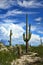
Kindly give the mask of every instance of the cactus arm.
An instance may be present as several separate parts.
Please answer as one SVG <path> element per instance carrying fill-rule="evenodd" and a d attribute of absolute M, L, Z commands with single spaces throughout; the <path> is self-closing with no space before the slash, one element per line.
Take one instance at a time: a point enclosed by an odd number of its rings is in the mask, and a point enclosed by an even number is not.
<path fill-rule="evenodd" d="M 23 40 L 26 41 L 26 38 L 24 33 L 23 36 Z"/>

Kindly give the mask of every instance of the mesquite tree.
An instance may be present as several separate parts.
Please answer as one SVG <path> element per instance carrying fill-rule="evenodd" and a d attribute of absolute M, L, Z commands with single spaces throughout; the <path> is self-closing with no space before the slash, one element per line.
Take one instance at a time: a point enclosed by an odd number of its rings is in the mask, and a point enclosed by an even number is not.
<path fill-rule="evenodd" d="M 26 34 L 23 34 L 23 39 L 26 43 L 26 53 L 28 53 L 28 41 L 30 40 L 31 36 L 31 31 L 30 33 L 31 25 L 29 23 L 29 33 L 28 30 L 28 15 L 26 13 Z"/>

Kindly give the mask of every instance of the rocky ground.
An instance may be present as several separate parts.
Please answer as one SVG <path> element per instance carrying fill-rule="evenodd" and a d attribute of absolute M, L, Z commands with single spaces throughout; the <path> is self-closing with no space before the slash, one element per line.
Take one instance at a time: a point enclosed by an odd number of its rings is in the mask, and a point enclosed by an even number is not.
<path fill-rule="evenodd" d="M 42 63 L 43 65 L 43 62 L 41 58 L 36 56 L 37 54 L 38 53 L 33 53 L 30 55 L 24 55 L 22 56 L 18 59 L 12 61 L 11 64 L 12 65 L 30 65 L 38 63 Z"/>

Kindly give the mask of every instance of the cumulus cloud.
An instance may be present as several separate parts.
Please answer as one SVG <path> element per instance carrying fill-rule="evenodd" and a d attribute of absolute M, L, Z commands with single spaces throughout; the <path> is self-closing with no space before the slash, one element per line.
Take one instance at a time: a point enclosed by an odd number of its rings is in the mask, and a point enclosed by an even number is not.
<path fill-rule="evenodd" d="M 23 27 L 27 25 L 23 22 L 18 24 L 20 25 L 19 26 Z"/>
<path fill-rule="evenodd" d="M 22 27 L 16 24 L 11 23 L 9 24 L 1 24 L 0 31 L 0 37 L 2 34 L 2 37 L 4 40 L 3 35 L 6 37 L 9 36 L 10 32 L 10 28 L 11 29 L 13 34 L 12 37 L 13 38 L 18 38 L 23 34 L 24 30 Z"/>
<path fill-rule="evenodd" d="M 2 26 L 0 28 L 1 33 L 0 31 L 0 36 L 1 34 L 2 32 L 5 36 L 7 34 L 7 30 Z M 5 32 L 6 32 L 6 33 L 5 34 Z"/>
<path fill-rule="evenodd" d="M 40 40 L 40 36 L 36 34 L 32 34 L 31 39 L 32 39 L 35 40 L 33 39 Z"/>
<path fill-rule="evenodd" d="M 7 41 L 5 42 L 7 43 L 3 42 L 5 45 L 8 44 L 8 43 L 10 32 L 11 29 L 13 34 L 12 35 L 12 45 L 18 44 L 22 44 L 24 42 L 23 39 L 23 33 L 26 31 L 22 28 L 24 27 L 19 25 L 20 24 L 16 24 L 10 23 L 11 24 L 8 23 L 4 23 L 6 24 L 1 24 L 0 27 L 0 41 Z"/>
<path fill-rule="evenodd" d="M 25 43 L 23 40 L 23 36 L 22 36 L 25 31 L 26 30 L 24 30 L 22 25 L 20 26 L 19 24 L 15 24 L 11 23 L 9 24 L 5 23 L 7 24 L 1 24 L 0 31 L 0 40 L 9 40 L 10 29 L 12 29 L 12 34 L 13 32 L 12 38 L 12 42 L 13 44 L 11 45 L 14 45 L 14 43 L 17 44 L 21 43 L 19 44 L 24 43 Z M 32 34 L 31 37 L 30 41 L 29 41 L 31 45 L 39 45 L 40 43 L 40 36 L 36 34 Z M 17 40 L 18 40 L 18 41 L 17 42 Z"/>
<path fill-rule="evenodd" d="M 8 33 L 6 32 L 8 32 L 5 27 L 1 26 L 0 27 L 0 40 L 5 39 L 5 40 L 8 39 Z"/>
<path fill-rule="evenodd" d="M 40 44 L 40 36 L 36 34 L 32 34 L 31 37 L 30 41 L 29 41 L 31 45 L 35 45 L 36 46 Z"/>

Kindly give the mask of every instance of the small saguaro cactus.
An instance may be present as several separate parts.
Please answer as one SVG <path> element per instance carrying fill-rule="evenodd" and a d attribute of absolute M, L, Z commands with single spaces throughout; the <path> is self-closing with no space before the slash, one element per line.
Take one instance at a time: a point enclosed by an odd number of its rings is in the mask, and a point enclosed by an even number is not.
<path fill-rule="evenodd" d="M 42 39 L 40 37 L 40 41 L 42 47 Z"/>
<path fill-rule="evenodd" d="M 10 30 L 10 40 L 9 41 L 11 47 L 11 40 L 12 34 L 12 30 Z"/>
<path fill-rule="evenodd" d="M 31 25 L 29 23 L 29 33 L 28 30 L 28 17 L 26 13 L 26 35 L 24 32 L 23 37 L 23 39 L 26 43 L 26 53 L 28 53 L 28 41 L 30 40 L 31 36 L 31 31 L 30 33 Z"/>

